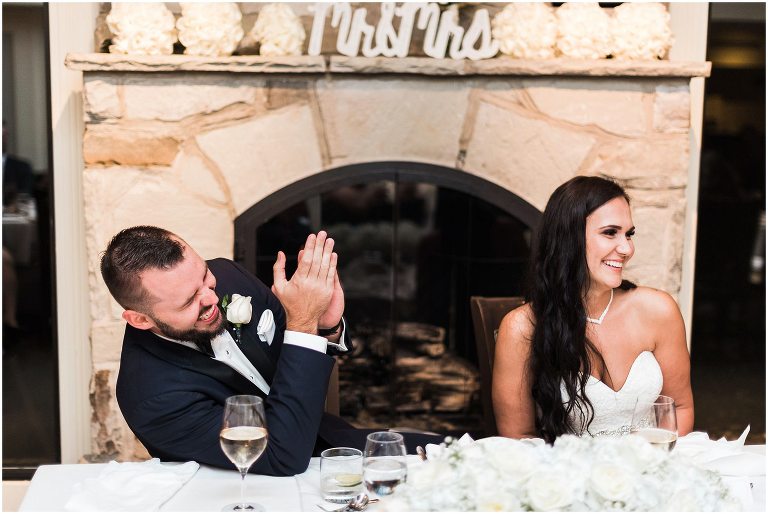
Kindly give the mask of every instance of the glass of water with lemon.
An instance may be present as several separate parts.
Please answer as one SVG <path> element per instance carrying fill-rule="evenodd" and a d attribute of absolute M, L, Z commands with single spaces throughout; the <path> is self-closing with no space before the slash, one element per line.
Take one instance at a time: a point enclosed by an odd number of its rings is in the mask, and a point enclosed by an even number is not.
<path fill-rule="evenodd" d="M 321 454 L 320 468 L 321 484 L 321 492 L 325 501 L 337 503 L 347 503 L 363 490 L 362 469 L 362 452 L 354 448 L 341 447 L 326 449 Z"/>

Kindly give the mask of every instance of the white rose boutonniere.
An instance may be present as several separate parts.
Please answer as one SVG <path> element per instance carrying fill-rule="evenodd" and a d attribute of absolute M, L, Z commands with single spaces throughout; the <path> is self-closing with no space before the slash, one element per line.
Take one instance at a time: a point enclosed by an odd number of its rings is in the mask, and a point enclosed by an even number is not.
<path fill-rule="evenodd" d="M 237 294 L 233 294 L 230 302 L 228 294 L 222 299 L 222 306 L 226 311 L 226 319 L 234 325 L 237 343 L 240 344 L 241 329 L 241 325 L 251 322 L 252 312 L 251 297 Z"/>

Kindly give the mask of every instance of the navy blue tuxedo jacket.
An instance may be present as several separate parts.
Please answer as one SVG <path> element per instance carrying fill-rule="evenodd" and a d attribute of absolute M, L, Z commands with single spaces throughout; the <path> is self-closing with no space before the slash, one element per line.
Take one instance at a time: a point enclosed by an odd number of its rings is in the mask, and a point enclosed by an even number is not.
<path fill-rule="evenodd" d="M 344 445 L 346 432 L 359 440 L 351 426 L 336 418 L 323 414 L 329 378 L 334 364 L 334 357 L 293 345 L 284 345 L 285 312 L 271 290 L 238 264 L 226 259 L 208 260 L 209 269 L 217 279 L 216 293 L 220 298 L 234 293 L 252 297 L 253 321 L 243 325 L 241 349 L 270 385 L 270 394 L 266 395 L 252 383 L 227 365 L 212 359 L 200 351 L 160 338 L 150 331 L 126 326 L 116 391 L 118 404 L 130 428 L 153 456 L 170 461 L 196 461 L 213 466 L 235 469 L 220 448 L 219 436 L 226 397 L 238 394 L 252 394 L 264 397 L 268 431 L 268 444 L 263 455 L 251 468 L 252 472 L 271 475 L 293 475 L 306 470 L 319 433 L 324 436 L 325 446 Z M 259 340 L 255 328 L 265 308 L 273 311 L 276 327 L 274 339 L 271 345 Z"/>

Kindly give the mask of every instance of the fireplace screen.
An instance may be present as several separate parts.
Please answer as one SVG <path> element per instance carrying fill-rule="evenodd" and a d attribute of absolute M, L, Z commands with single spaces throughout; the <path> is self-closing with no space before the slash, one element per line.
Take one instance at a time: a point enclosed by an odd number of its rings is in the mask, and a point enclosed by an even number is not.
<path fill-rule="evenodd" d="M 396 171 L 367 173 L 357 165 L 334 175 L 334 180 L 298 183 L 284 190 L 281 199 L 273 195 L 236 221 L 237 258 L 267 284 L 272 284 L 272 267 L 278 250 L 286 251 L 288 277 L 295 269 L 298 249 L 310 232 L 325 229 L 335 241 L 346 302 L 345 318 L 354 342 L 355 351 L 339 360 L 341 416 L 358 426 L 398 426 L 446 432 L 466 432 L 482 436 L 477 357 L 469 305 L 470 296 L 513 296 L 522 294 L 522 280 L 527 262 L 535 210 L 514 195 L 477 178 L 453 170 L 452 177 L 468 181 L 464 188 L 455 181 L 429 181 L 430 174 L 403 173 L 403 164 Z M 480 197 L 484 188 L 491 192 L 492 202 Z"/>

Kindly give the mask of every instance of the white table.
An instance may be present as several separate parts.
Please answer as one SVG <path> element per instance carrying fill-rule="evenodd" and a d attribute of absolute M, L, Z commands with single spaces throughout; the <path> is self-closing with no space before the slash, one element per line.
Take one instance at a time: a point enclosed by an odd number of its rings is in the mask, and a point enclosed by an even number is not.
<path fill-rule="evenodd" d="M 250 474 L 246 479 L 246 499 L 259 503 L 268 511 L 294 512 L 305 511 L 322 511 L 316 504 L 323 503 L 319 488 L 319 458 L 312 458 L 307 472 L 291 477 L 272 477 Z M 73 465 L 48 465 L 40 466 L 33 477 L 19 510 L 44 512 L 61 511 L 71 496 L 74 485 L 88 478 L 96 478 L 106 464 L 77 464 Z M 193 478 L 162 506 L 161 511 L 179 512 L 184 511 L 220 511 L 224 505 L 239 501 L 239 473 L 234 470 L 230 471 L 201 466 Z M 765 512 L 766 484 L 765 475 L 750 478 L 754 485 L 752 511 Z M 744 447 L 746 451 L 765 454 L 765 445 Z M 409 456 L 408 467 L 422 465 L 416 456 Z M 375 506 L 368 510 L 376 511 Z"/>
<path fill-rule="evenodd" d="M 305 511 L 322 512 L 317 504 L 324 504 L 320 491 L 319 457 L 313 457 L 306 472 L 292 477 L 273 477 L 251 474 L 246 477 L 245 498 L 260 504 L 268 511 L 296 512 Z M 202 465 L 195 475 L 169 500 L 162 506 L 161 511 L 177 512 L 186 511 L 219 511 L 225 505 L 239 501 L 240 487 L 240 475 L 236 470 L 229 471 Z M 39 467 L 18 510 L 41 512 L 63 511 L 65 505 L 71 496 L 74 485 L 86 479 L 97 477 L 107 464 L 76 464 L 72 465 L 44 465 Z M 417 457 L 409 455 L 408 467 L 421 465 Z M 325 504 L 330 508 L 335 504 Z"/>

